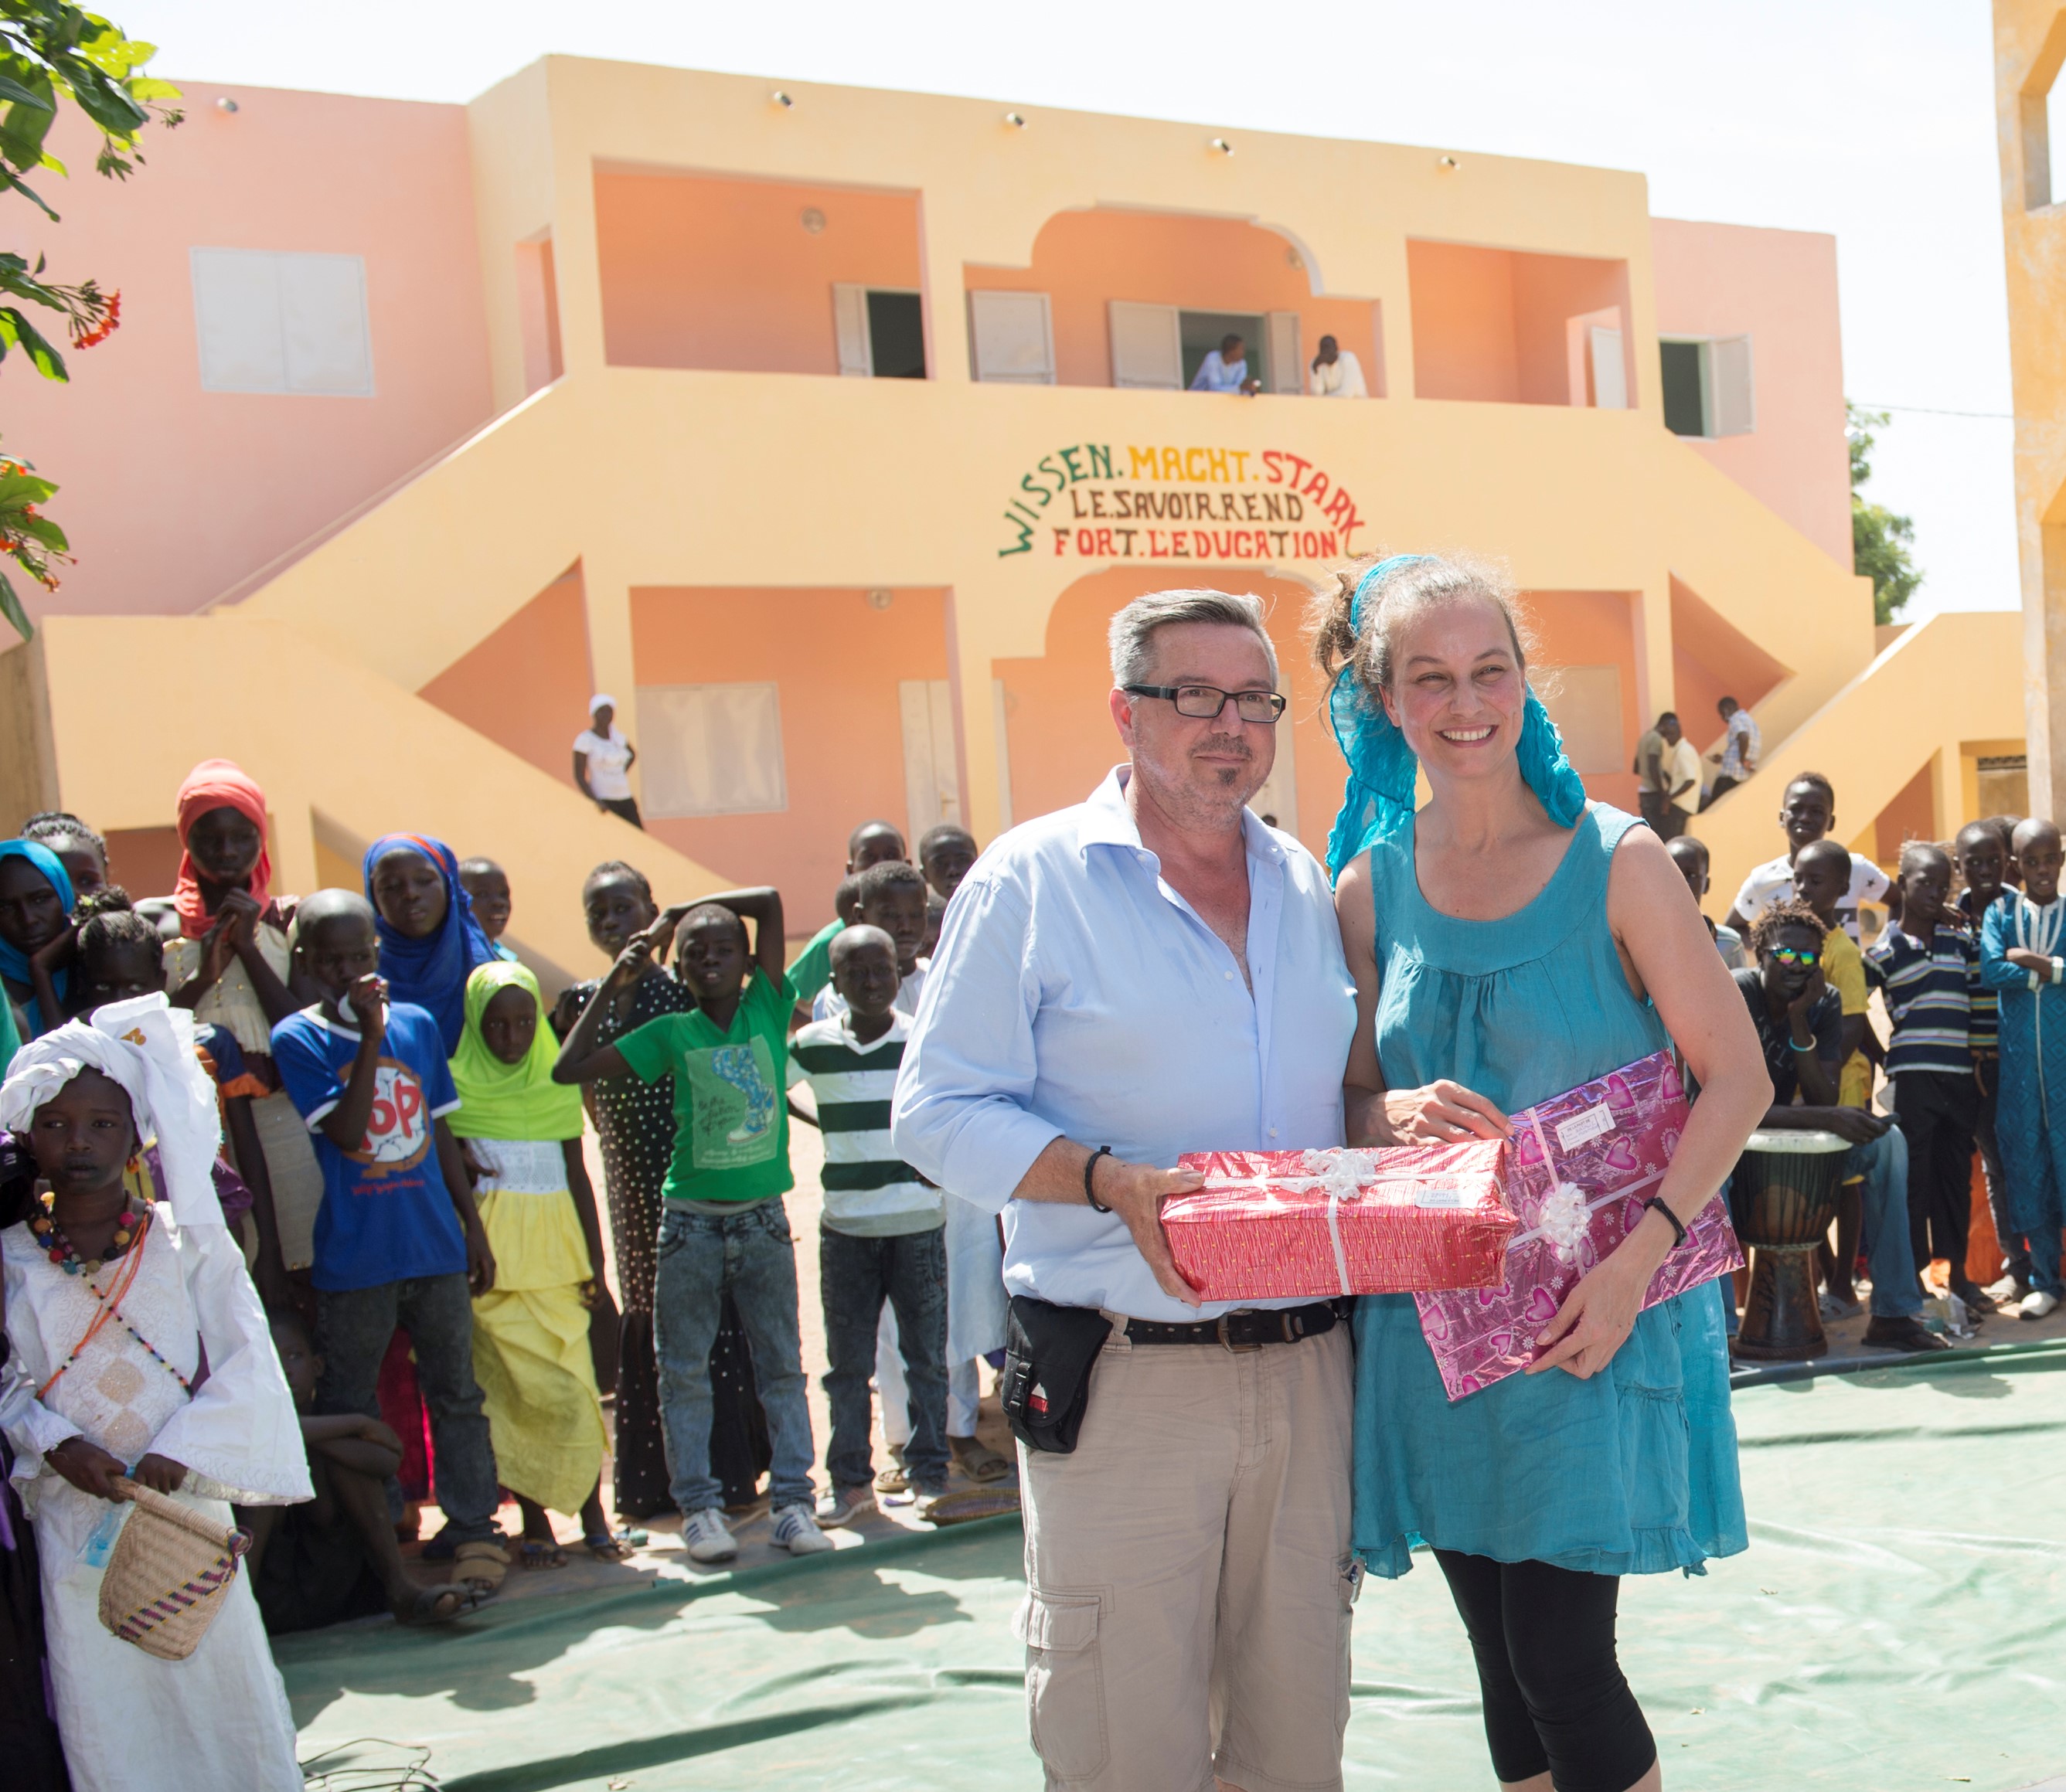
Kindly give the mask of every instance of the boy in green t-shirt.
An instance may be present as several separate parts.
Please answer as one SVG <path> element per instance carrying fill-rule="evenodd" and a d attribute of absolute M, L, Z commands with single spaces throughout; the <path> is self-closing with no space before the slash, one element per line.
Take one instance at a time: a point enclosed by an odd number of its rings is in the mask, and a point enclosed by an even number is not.
<path fill-rule="evenodd" d="M 704 1563 L 731 1560 L 738 1549 L 722 1515 L 722 1488 L 708 1464 L 712 1406 L 707 1366 L 726 1293 L 731 1294 L 747 1335 L 773 1453 L 770 1490 L 772 1541 L 798 1555 L 833 1547 L 817 1526 L 811 1469 L 814 1452 L 800 1356 L 797 1287 L 790 1227 L 781 1196 L 792 1187 L 786 1100 L 787 1029 L 796 992 L 783 971 L 782 904 L 777 892 L 764 887 L 671 907 L 625 948 L 568 1036 L 553 1072 L 555 1081 L 571 1084 L 630 1074 L 648 1082 L 672 1075 L 676 1130 L 658 1241 L 654 1325 L 671 1492 L 684 1517 L 683 1538 L 691 1559 Z M 662 1015 L 598 1050 L 599 1021 L 619 989 L 638 980 L 679 931 L 677 977 L 698 998 L 695 1011 Z"/>

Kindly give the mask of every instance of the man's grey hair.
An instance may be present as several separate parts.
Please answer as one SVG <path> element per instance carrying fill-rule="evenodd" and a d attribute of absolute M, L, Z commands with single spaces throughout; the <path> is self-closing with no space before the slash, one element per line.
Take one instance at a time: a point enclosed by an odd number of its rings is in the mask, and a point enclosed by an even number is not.
<path fill-rule="evenodd" d="M 1114 615 L 1108 634 L 1113 686 L 1120 688 L 1150 682 L 1154 665 L 1153 637 L 1159 628 L 1176 624 L 1209 623 L 1246 628 L 1256 636 L 1266 656 L 1273 688 L 1278 682 L 1278 659 L 1266 627 L 1264 605 L 1254 595 L 1235 595 L 1209 589 L 1176 589 L 1149 593 L 1133 600 Z"/>

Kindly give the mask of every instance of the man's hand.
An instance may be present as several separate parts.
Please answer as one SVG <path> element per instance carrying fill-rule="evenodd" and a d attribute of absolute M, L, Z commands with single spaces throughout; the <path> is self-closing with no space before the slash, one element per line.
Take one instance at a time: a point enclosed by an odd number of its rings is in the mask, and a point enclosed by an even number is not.
<path fill-rule="evenodd" d="M 2026 948 L 2017 947 L 2007 949 L 2003 955 L 2008 963 L 2048 981 L 2052 978 L 2055 968 L 2052 959 Z"/>
<path fill-rule="evenodd" d="M 130 1479 L 161 1494 L 170 1495 L 177 1492 L 183 1485 L 188 1471 L 185 1466 L 158 1454 L 148 1453 L 140 1460 Z"/>
<path fill-rule="evenodd" d="M 113 1455 L 81 1436 L 73 1436 L 46 1454 L 45 1462 L 71 1485 L 89 1495 L 115 1503 L 124 1501 L 128 1496 L 115 1489 L 115 1480 L 128 1474 L 125 1465 Z"/>
<path fill-rule="evenodd" d="M 1884 1135 L 1894 1123 L 1892 1118 L 1861 1108 L 1844 1106 L 1804 1107 L 1795 1110 L 1805 1117 L 1804 1123 L 1808 1128 L 1832 1132 L 1853 1146 L 1868 1144 Z"/>
<path fill-rule="evenodd" d="M 1195 1191 L 1203 1186 L 1203 1178 L 1194 1171 L 1167 1171 L 1105 1157 L 1095 1163 L 1092 1185 L 1099 1199 L 1123 1221 L 1164 1292 L 1194 1308 L 1202 1304 L 1200 1295 L 1184 1280 L 1175 1263 L 1159 1215 L 1163 1199 Z"/>
<path fill-rule="evenodd" d="M 1510 1122 L 1491 1101 L 1454 1082 L 1443 1078 L 1422 1087 L 1386 1091 L 1383 1101 L 1390 1143 L 1456 1143 L 1473 1139 L 1499 1139 L 1511 1135 Z"/>
<path fill-rule="evenodd" d="M 1818 963 L 1805 980 L 1800 992 L 1788 1005 L 1789 1019 L 1796 1024 L 1796 1030 L 1813 1033 L 1808 1025 L 1809 1017 L 1826 993 L 1827 985 L 1821 967 Z"/>
<path fill-rule="evenodd" d="M 369 973 L 355 980 L 346 993 L 345 1006 L 357 1021 L 363 1038 L 377 1042 L 384 1038 L 387 982 L 376 973 Z"/>
<path fill-rule="evenodd" d="M 483 1228 L 476 1217 L 466 1227 L 465 1237 L 468 1261 L 468 1277 L 470 1292 L 476 1297 L 492 1290 L 497 1267 Z"/>

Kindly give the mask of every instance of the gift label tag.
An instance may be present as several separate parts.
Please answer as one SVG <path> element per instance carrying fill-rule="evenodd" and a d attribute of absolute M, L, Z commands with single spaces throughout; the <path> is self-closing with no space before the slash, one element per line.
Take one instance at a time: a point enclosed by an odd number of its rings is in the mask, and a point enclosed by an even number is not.
<path fill-rule="evenodd" d="M 1556 1131 L 1560 1146 L 1569 1151 L 1614 1130 L 1615 1123 L 1610 1106 L 1604 1102 L 1559 1124 Z"/>
<path fill-rule="evenodd" d="M 1454 1187 L 1421 1187 L 1416 1192 L 1414 1205 L 1424 1208 L 1460 1209 L 1468 1204 L 1464 1190 Z"/>

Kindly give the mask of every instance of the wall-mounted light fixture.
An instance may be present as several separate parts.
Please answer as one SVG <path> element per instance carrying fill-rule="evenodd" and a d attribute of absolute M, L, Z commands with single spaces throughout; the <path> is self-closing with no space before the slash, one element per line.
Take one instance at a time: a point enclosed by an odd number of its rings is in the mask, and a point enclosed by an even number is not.
<path fill-rule="evenodd" d="M 784 109 L 792 108 L 795 103 L 792 96 L 785 91 L 776 89 L 771 96 L 773 103 Z"/>
<path fill-rule="evenodd" d="M 1453 172 L 1460 167 L 1458 158 L 1451 154 L 1444 153 L 1436 158 L 1436 165 L 1438 168 L 1445 172 Z"/>
<path fill-rule="evenodd" d="M 814 235 L 822 233 L 827 228 L 827 216 L 822 210 L 814 206 L 804 208 L 800 215 L 800 220 L 804 229 L 808 233 Z"/>
<path fill-rule="evenodd" d="M 1222 136 L 1215 136 L 1209 140 L 1209 148 L 1223 155 L 1231 156 L 1234 152 L 1234 148 L 1229 140 Z"/>
<path fill-rule="evenodd" d="M 889 589 L 879 588 L 868 590 L 865 596 L 870 608 L 878 612 L 885 611 L 892 605 L 893 594 Z"/>
<path fill-rule="evenodd" d="M 214 103 L 217 110 L 225 114 L 233 115 L 240 111 L 239 103 L 235 99 L 227 95 L 217 97 Z"/>
<path fill-rule="evenodd" d="M 1010 111 L 1004 115 L 1004 121 L 1007 125 L 1022 130 L 1026 127 L 1027 121 L 1023 115 L 1015 111 Z"/>

